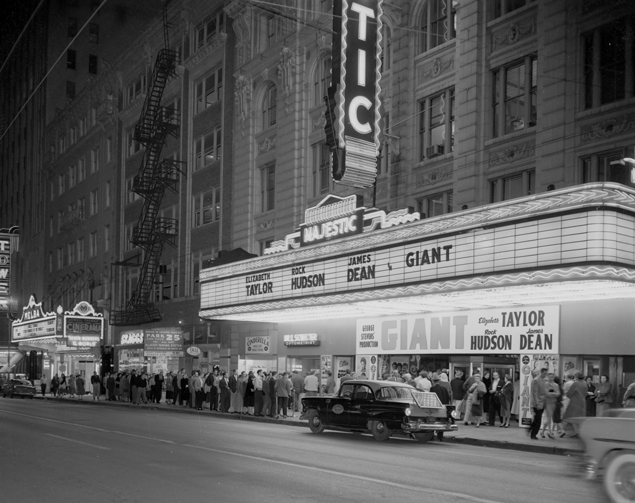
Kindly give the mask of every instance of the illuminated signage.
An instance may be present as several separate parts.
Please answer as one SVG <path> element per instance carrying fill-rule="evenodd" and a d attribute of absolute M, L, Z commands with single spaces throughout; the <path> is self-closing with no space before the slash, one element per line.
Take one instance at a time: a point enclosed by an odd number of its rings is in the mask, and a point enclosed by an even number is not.
<path fill-rule="evenodd" d="M 306 334 L 285 334 L 283 337 L 283 342 L 285 346 L 320 346 L 320 340 L 318 334 L 314 333 L 308 333 Z"/>
<path fill-rule="evenodd" d="M 56 336 L 57 331 L 56 322 L 57 317 L 55 313 L 45 313 L 42 308 L 42 303 L 37 303 L 34 295 L 31 294 L 28 305 L 23 307 L 22 314 L 20 318 L 12 323 L 12 331 L 11 338 L 12 342 L 16 342 Z"/>
<path fill-rule="evenodd" d="M 8 234 L 0 234 L 0 311 L 8 311 L 9 309 L 8 301 L 9 295 L 10 267 L 11 242 Z"/>
<path fill-rule="evenodd" d="M 387 214 L 381 210 L 364 207 L 362 198 L 358 195 L 343 197 L 332 195 L 328 195 L 314 207 L 308 208 L 305 212 L 305 222 L 299 226 L 299 230 L 286 236 L 284 240 L 275 241 L 264 251 L 267 255 L 294 248 L 317 244 L 323 242 L 359 234 L 381 228 L 386 228 L 418 220 L 421 216 L 410 207 Z"/>
<path fill-rule="evenodd" d="M 144 340 L 144 335 L 143 331 L 137 331 L 133 332 L 125 332 L 121 333 L 120 340 L 120 345 L 132 345 L 143 344 Z"/>
<path fill-rule="evenodd" d="M 97 347 L 100 345 L 101 335 L 66 335 L 66 344 L 68 347 L 79 348 L 90 348 Z"/>
<path fill-rule="evenodd" d="M 357 319 L 356 344 L 356 353 L 365 355 L 384 354 L 518 354 L 557 354 L 559 350 L 559 337 L 560 313 L 559 306 L 508 308 L 389 317 L 365 318 Z"/>
<path fill-rule="evenodd" d="M 183 337 L 180 329 L 177 328 L 173 329 L 145 329 L 144 352 L 144 356 L 149 356 L 176 357 L 183 356 Z"/>
<path fill-rule="evenodd" d="M 65 337 L 73 335 L 78 336 L 84 335 L 89 336 L 96 336 L 101 339 L 103 337 L 104 321 L 103 314 L 95 312 L 94 308 L 88 301 L 82 301 L 74 306 L 73 311 L 65 311 L 63 318 L 63 333 Z"/>
<path fill-rule="evenodd" d="M 334 116 L 333 130 L 334 134 L 333 178 L 345 184 L 363 188 L 371 187 L 376 177 L 376 167 L 379 150 L 379 101 L 381 70 L 381 39 L 382 17 L 381 0 L 335 0 L 334 5 L 334 36 L 332 84 L 329 94 L 328 113 Z"/>
<path fill-rule="evenodd" d="M 253 337 L 245 337 L 245 348 L 247 354 L 270 354 L 271 343 L 270 336 L 255 336 Z"/>

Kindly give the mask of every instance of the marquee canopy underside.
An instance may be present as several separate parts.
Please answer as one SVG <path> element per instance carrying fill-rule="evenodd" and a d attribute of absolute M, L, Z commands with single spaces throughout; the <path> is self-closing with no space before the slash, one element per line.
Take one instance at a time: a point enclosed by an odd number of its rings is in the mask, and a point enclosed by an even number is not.
<path fill-rule="evenodd" d="M 309 320 L 362 317 L 372 315 L 392 315 L 455 311 L 471 309 L 556 303 L 586 300 L 635 299 L 635 271 L 631 269 L 599 266 L 585 266 L 498 275 L 493 275 L 386 289 L 377 289 L 366 291 L 233 306 L 199 311 L 200 317 L 206 319 L 280 323 Z"/>

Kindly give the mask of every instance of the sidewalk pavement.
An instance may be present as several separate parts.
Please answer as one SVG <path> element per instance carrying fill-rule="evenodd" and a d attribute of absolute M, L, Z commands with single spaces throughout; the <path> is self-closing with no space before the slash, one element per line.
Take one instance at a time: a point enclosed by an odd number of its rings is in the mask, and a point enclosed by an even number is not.
<path fill-rule="evenodd" d="M 528 435 L 528 429 L 518 427 L 517 423 L 512 423 L 509 428 L 502 428 L 497 425 L 493 427 L 481 425 L 478 429 L 474 426 L 466 426 L 461 422 L 457 422 L 459 428 L 457 432 L 446 432 L 444 436 L 444 442 L 539 453 L 571 456 L 583 453 L 583 446 L 580 440 L 568 437 L 552 439 L 548 437 L 535 440 L 530 439 Z M 98 400 L 93 400 L 92 395 L 88 394 L 81 400 L 77 398 L 60 398 L 47 394 L 46 396 L 36 395 L 36 399 L 56 400 L 62 402 L 103 406 L 150 409 L 189 414 L 199 414 L 224 417 L 230 419 L 282 424 L 301 427 L 308 427 L 307 420 L 299 420 L 299 413 L 285 418 L 256 417 L 244 414 L 228 413 L 223 413 L 207 410 L 200 411 L 187 407 L 167 404 L 164 396 L 160 404 L 152 403 L 135 405 L 129 402 L 107 401 L 104 395 Z"/>

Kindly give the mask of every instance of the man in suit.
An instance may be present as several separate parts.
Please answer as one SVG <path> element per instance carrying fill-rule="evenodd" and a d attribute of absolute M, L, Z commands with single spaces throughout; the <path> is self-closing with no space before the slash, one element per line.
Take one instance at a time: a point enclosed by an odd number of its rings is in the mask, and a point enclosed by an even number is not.
<path fill-rule="evenodd" d="M 488 424 L 491 426 L 495 426 L 496 417 L 499 416 L 499 420 L 503 421 L 500 417 L 500 393 L 504 384 L 504 380 L 500 378 L 499 372 L 493 372 L 490 386 L 488 390 L 489 408 L 489 415 Z"/>
<path fill-rule="evenodd" d="M 546 392 L 546 387 L 545 380 L 547 375 L 548 369 L 542 368 L 531 384 L 531 398 L 530 402 L 534 415 L 529 432 L 530 438 L 536 440 L 537 438 L 537 434 L 540 429 L 545 402 Z"/>
<path fill-rule="evenodd" d="M 227 373 L 223 371 L 220 380 L 219 384 L 220 392 L 220 412 L 225 413 L 229 411 L 230 405 L 230 392 L 229 383 L 227 377 Z"/>
<path fill-rule="evenodd" d="M 228 381 L 229 388 L 231 393 L 230 403 L 232 408 L 234 413 L 241 411 L 236 410 L 237 400 L 237 390 L 238 386 L 237 369 L 233 369 Z"/>

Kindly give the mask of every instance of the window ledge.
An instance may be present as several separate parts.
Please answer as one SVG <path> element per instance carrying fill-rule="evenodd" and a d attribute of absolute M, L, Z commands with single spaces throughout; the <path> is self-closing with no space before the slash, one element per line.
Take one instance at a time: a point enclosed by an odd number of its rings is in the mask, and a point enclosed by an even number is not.
<path fill-rule="evenodd" d="M 414 165 L 414 169 L 426 167 L 443 161 L 449 160 L 454 158 L 454 151 L 441 155 L 430 158 L 427 158 L 418 162 Z"/>
<path fill-rule="evenodd" d="M 493 19 L 487 22 L 487 29 L 500 23 L 504 23 L 510 19 L 516 16 L 521 15 L 530 10 L 536 7 L 537 2 L 531 0 L 527 5 L 511 11 L 499 17 Z"/>
<path fill-rule="evenodd" d="M 630 98 L 626 98 L 621 100 L 591 108 L 583 111 L 578 112 L 575 117 L 577 119 L 583 119 L 597 114 L 610 112 L 619 109 L 621 112 L 625 107 L 635 105 L 635 97 Z"/>
<path fill-rule="evenodd" d="M 515 139 L 517 138 L 536 133 L 536 125 L 528 128 L 517 131 L 493 138 L 485 141 L 484 145 L 486 146 L 494 145 Z"/>

